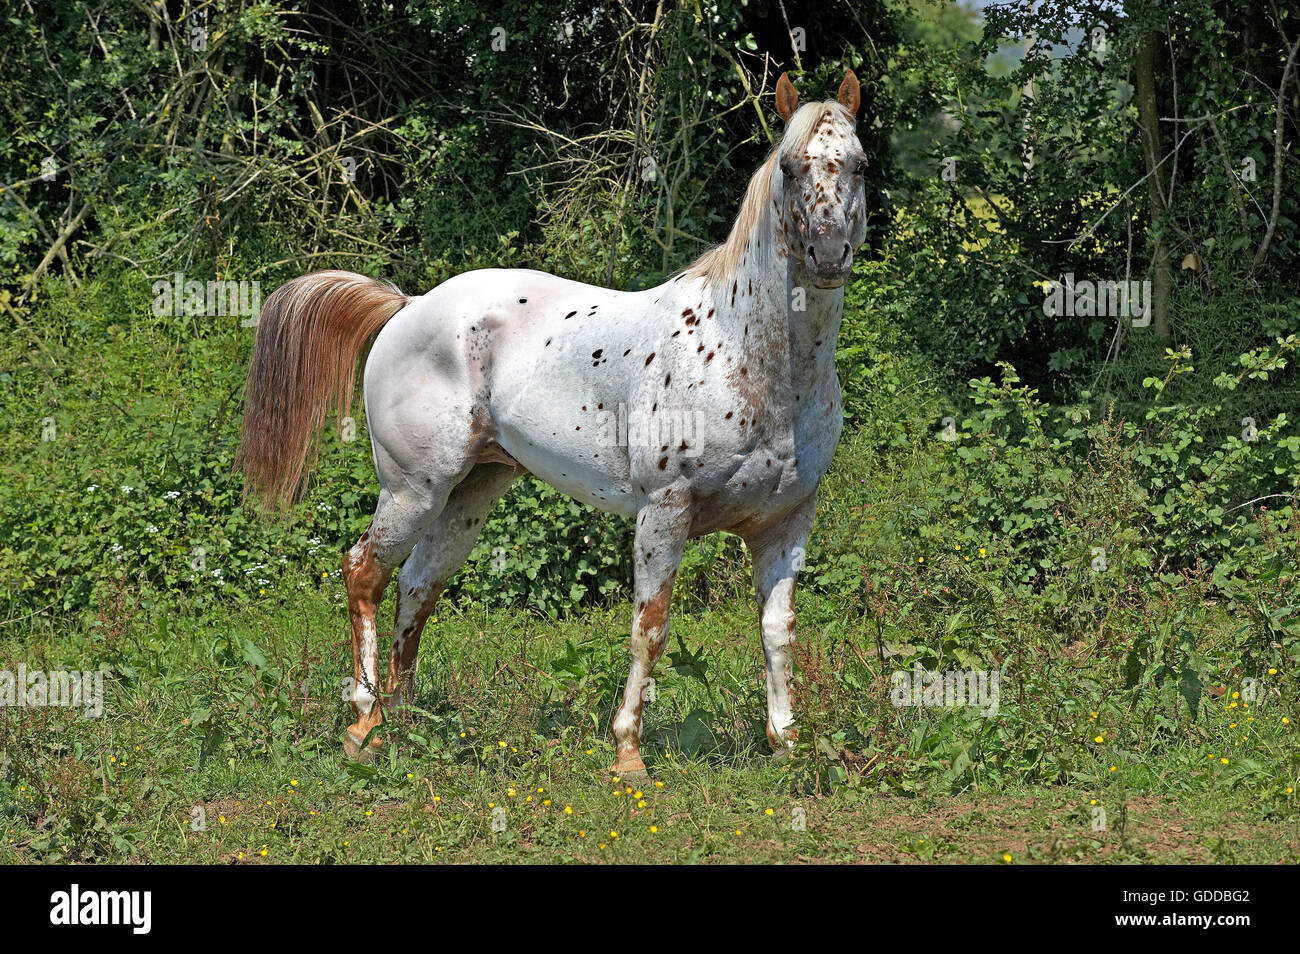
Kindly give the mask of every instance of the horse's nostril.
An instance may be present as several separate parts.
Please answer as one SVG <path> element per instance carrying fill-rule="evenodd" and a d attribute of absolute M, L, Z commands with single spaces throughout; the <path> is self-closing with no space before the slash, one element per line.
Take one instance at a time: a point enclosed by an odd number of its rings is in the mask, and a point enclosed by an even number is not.
<path fill-rule="evenodd" d="M 816 260 L 816 256 L 815 247 L 810 244 L 807 248 L 806 256 L 810 261 L 815 262 Z"/>
<path fill-rule="evenodd" d="M 849 255 L 851 251 L 849 244 L 845 243 L 839 264 L 843 264 Z"/>

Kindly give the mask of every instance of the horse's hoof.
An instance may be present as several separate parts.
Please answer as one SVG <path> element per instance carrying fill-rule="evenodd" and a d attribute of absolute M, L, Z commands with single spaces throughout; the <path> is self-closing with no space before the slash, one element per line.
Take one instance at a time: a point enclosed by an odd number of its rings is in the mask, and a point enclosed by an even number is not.
<path fill-rule="evenodd" d="M 774 753 L 779 756 L 778 761 L 786 755 L 800 736 L 796 727 L 787 726 L 779 736 L 769 724 L 766 728 L 766 735 L 770 746 Z"/>
<path fill-rule="evenodd" d="M 351 731 L 346 730 L 343 741 L 343 748 L 346 755 L 353 760 L 364 762 L 369 762 L 373 760 L 377 749 L 380 747 L 380 740 L 376 738 L 372 739 L 369 745 L 362 746 L 362 740 L 356 738 Z"/>
<path fill-rule="evenodd" d="M 619 759 L 609 771 L 612 776 L 620 780 L 632 780 L 641 781 L 649 779 L 649 775 L 642 759 L 638 756 L 626 759 Z"/>

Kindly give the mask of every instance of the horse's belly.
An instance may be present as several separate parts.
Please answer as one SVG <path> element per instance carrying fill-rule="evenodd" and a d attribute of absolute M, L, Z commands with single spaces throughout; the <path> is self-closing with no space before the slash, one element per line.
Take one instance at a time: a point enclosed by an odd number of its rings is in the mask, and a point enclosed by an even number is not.
<path fill-rule="evenodd" d="M 606 512 L 630 515 L 636 512 L 626 455 L 613 439 L 605 439 L 600 433 L 591 433 L 586 438 L 560 433 L 559 428 L 543 422 L 542 427 L 515 426 L 508 420 L 497 422 L 497 442 L 517 461 L 531 473 L 567 495 Z M 538 439 L 539 433 L 547 435 L 545 440 Z"/>

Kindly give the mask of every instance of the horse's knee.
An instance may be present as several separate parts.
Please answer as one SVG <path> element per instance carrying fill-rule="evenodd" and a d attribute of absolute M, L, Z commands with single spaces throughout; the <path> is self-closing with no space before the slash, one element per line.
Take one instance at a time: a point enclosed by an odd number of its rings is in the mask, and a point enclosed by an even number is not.
<path fill-rule="evenodd" d="M 632 635 L 633 652 L 637 655 L 647 655 L 654 654 L 656 658 L 662 650 L 667 630 L 672 589 L 671 585 L 665 585 L 648 599 L 640 602 L 634 615 Z"/>
<path fill-rule="evenodd" d="M 391 573 L 391 568 L 385 569 L 377 557 L 375 541 L 371 530 L 367 530 L 353 547 L 346 552 L 342 561 L 342 570 L 346 590 L 350 599 L 368 604 L 377 603 Z"/>
<path fill-rule="evenodd" d="M 776 648 L 787 646 L 795 640 L 796 618 L 792 600 L 788 602 L 772 600 L 764 608 L 761 615 L 761 626 L 764 645 Z"/>

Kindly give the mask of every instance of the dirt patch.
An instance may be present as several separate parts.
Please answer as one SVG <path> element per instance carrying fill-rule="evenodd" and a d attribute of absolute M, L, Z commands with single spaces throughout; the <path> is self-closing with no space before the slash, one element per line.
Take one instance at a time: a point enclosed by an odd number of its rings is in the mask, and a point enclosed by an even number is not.
<path fill-rule="evenodd" d="M 249 808 L 242 800 L 234 799 L 225 799 L 201 803 L 207 818 L 213 822 L 217 822 L 222 817 L 229 819 L 248 812 Z"/>
<path fill-rule="evenodd" d="M 1008 854 L 1013 862 L 1084 863 L 1092 861 L 1177 861 L 1207 864 L 1216 860 L 1197 824 L 1170 801 L 1156 797 L 1132 798 L 1125 806 L 1105 805 L 1104 828 L 1094 829 L 1091 803 L 1064 797 L 1036 799 L 945 800 L 924 809 L 854 813 L 854 818 L 821 818 L 827 829 L 854 828 L 856 858 L 865 863 L 1003 862 Z M 800 854 L 798 861 L 815 863 L 824 859 Z M 1216 830 L 1215 836 L 1234 839 L 1233 832 Z M 1242 826 L 1241 839 L 1259 834 Z"/>

